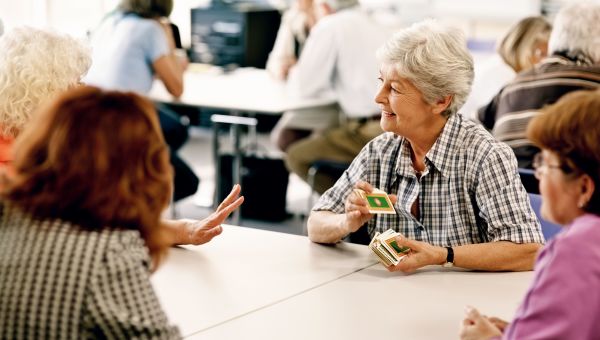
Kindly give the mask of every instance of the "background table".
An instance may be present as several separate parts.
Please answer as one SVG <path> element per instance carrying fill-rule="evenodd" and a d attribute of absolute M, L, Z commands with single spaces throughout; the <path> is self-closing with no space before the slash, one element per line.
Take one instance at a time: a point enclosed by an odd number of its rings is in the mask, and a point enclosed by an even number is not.
<path fill-rule="evenodd" d="M 253 68 L 241 68 L 225 73 L 220 68 L 203 66 L 196 64 L 191 64 L 190 69 L 184 73 L 184 94 L 178 99 L 173 98 L 159 80 L 155 81 L 149 97 L 156 101 L 165 103 L 226 110 L 232 112 L 258 113 L 279 115 L 289 110 L 320 106 L 335 103 L 334 98 L 329 94 L 324 94 L 323 98 L 307 99 L 300 100 L 292 97 L 286 91 L 285 82 L 274 79 L 266 70 Z"/>
<path fill-rule="evenodd" d="M 334 246 L 325 246 L 312 243 L 306 237 L 233 226 L 224 226 L 223 234 L 202 246 L 189 246 L 179 249 L 171 249 L 169 256 L 152 278 L 155 289 L 170 320 L 179 326 L 184 336 L 218 325 L 277 303 L 301 293 L 345 276 L 373 264 L 377 261 L 366 246 L 342 243 Z"/>

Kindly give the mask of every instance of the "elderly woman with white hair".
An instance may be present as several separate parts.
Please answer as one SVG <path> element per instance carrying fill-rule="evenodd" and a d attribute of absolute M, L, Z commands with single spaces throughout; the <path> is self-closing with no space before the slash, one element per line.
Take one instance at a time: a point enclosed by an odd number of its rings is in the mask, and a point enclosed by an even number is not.
<path fill-rule="evenodd" d="M 411 251 L 403 261 L 387 270 L 410 272 L 427 265 L 445 265 L 485 271 L 532 270 L 536 253 L 544 241 L 539 225 L 520 180 L 514 155 L 508 146 L 497 141 L 480 126 L 465 119 L 457 111 L 468 96 L 473 76 L 473 65 L 462 32 L 428 19 L 396 33 L 378 52 L 381 85 L 375 99 L 382 111 L 381 126 L 385 133 L 371 141 L 360 153 L 336 184 L 322 196 L 309 216 L 308 231 L 311 241 L 322 243 L 337 242 L 350 233 L 367 232 L 370 237 L 391 227 L 402 235 L 396 239 L 399 245 L 411 247 Z M 390 194 L 396 213 L 376 216 L 370 213 L 365 200 L 355 193 L 354 188 L 371 192 L 376 188 Z"/>
<path fill-rule="evenodd" d="M 13 141 L 32 118 L 34 110 L 43 102 L 49 99 L 58 93 L 77 85 L 90 67 L 91 63 L 90 51 L 85 45 L 71 37 L 28 27 L 20 27 L 8 32 L 0 39 L 0 164 L 7 164 L 13 159 L 10 150 Z"/>

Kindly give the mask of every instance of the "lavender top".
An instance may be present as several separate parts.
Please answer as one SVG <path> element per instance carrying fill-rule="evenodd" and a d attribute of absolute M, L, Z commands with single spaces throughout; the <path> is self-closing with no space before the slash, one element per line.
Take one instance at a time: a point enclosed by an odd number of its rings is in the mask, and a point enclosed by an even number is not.
<path fill-rule="evenodd" d="M 598 319 L 600 315 L 600 216 L 586 214 L 576 219 L 542 249 L 536 261 L 534 280 L 517 312 L 516 316 L 505 333 L 503 339 L 597 339 L 600 335 L 600 323 Z"/>

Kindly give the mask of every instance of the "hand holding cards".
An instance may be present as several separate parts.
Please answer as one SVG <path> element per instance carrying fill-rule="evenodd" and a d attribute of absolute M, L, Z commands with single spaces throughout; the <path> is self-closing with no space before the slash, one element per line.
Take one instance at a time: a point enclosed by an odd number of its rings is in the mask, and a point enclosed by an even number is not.
<path fill-rule="evenodd" d="M 402 261 L 411 250 L 409 247 L 403 247 L 398 245 L 395 238 L 400 234 L 390 229 L 381 234 L 377 232 L 375 236 L 370 242 L 369 247 L 379 258 L 380 262 L 386 266 L 396 265 Z"/>
<path fill-rule="evenodd" d="M 396 214 L 392 203 L 388 195 L 384 191 L 377 189 L 373 190 L 370 194 L 360 189 L 354 189 L 355 193 L 367 201 L 367 205 L 369 209 L 369 213 L 374 214 Z"/>

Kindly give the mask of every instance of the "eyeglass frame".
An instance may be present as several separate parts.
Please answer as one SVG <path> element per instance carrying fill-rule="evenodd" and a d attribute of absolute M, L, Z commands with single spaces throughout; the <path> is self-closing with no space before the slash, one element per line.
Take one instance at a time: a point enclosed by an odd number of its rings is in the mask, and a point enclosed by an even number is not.
<path fill-rule="evenodd" d="M 539 180 L 547 173 L 547 169 L 557 169 L 566 174 L 571 172 L 569 167 L 565 165 L 556 165 L 546 164 L 544 160 L 541 152 L 534 155 L 533 160 L 532 166 L 534 171 L 534 177 Z"/>

